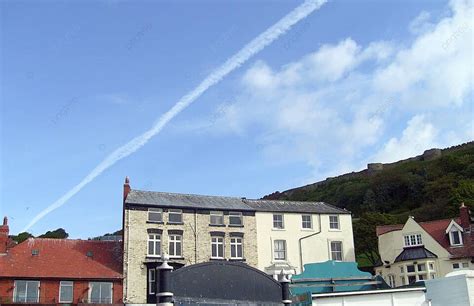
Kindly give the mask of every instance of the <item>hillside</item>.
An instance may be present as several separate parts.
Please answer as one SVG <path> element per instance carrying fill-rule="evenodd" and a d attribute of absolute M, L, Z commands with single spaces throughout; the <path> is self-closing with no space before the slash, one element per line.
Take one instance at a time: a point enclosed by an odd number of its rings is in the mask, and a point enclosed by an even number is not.
<path fill-rule="evenodd" d="M 356 246 L 356 252 L 359 257 L 369 257 L 369 261 L 373 263 L 377 260 L 375 228 L 376 225 L 404 222 L 409 215 L 414 216 L 417 221 L 425 221 L 456 216 L 461 201 L 474 209 L 474 141 L 442 150 L 436 149 L 428 150 L 422 155 L 397 162 L 388 164 L 369 164 L 366 170 L 346 174 L 319 182 L 281 192 L 276 192 L 264 197 L 266 199 L 294 200 L 305 201 L 324 201 L 351 211 L 354 217 L 354 231 Z"/>

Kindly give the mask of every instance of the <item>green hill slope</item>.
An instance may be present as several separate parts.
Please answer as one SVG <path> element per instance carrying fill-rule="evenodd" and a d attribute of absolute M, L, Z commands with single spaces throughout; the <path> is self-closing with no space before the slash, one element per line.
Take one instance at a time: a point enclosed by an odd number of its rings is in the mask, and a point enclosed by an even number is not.
<path fill-rule="evenodd" d="M 390 164 L 370 164 L 368 169 L 343 175 L 320 182 L 282 192 L 276 192 L 263 198 L 274 199 L 308 201 L 324 201 L 349 210 L 353 213 L 354 221 L 354 236 L 358 258 L 368 258 L 369 262 L 375 262 L 377 258 L 376 252 L 377 240 L 374 229 L 376 225 L 395 223 L 404 223 L 409 215 L 414 216 L 417 221 L 424 221 L 457 216 L 461 201 L 474 209 L 474 141 L 465 144 L 441 150 L 428 150 L 422 155 L 405 160 Z"/>

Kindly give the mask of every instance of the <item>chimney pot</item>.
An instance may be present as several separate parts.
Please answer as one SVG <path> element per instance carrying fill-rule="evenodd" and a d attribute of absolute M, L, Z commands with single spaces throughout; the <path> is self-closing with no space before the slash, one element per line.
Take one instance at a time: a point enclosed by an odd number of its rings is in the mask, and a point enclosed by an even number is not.
<path fill-rule="evenodd" d="M 5 254 L 7 250 L 7 247 L 9 239 L 9 231 L 8 220 L 6 216 L 5 216 L 3 221 L 3 225 L 1 226 L 0 227 L 0 254 Z"/>
<path fill-rule="evenodd" d="M 123 188 L 123 201 L 125 202 L 126 199 L 131 189 L 129 182 L 129 178 L 130 177 L 126 176 Z"/>

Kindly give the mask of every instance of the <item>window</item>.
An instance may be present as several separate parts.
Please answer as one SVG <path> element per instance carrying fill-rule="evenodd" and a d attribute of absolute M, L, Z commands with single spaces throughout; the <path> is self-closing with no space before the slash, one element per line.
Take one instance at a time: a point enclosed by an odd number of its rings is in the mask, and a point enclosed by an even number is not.
<path fill-rule="evenodd" d="M 221 259 L 224 258 L 224 238 L 222 237 L 211 237 L 211 258 L 217 259 Z"/>
<path fill-rule="evenodd" d="M 274 259 L 277 260 L 286 260 L 286 241 L 284 240 L 274 240 Z"/>
<path fill-rule="evenodd" d="M 40 281 L 33 281 L 15 280 L 14 283 L 14 302 L 21 303 L 39 303 L 39 293 Z"/>
<path fill-rule="evenodd" d="M 343 259 L 342 246 L 342 242 L 340 241 L 332 241 L 330 242 L 331 254 L 331 259 L 337 261 L 342 261 Z"/>
<path fill-rule="evenodd" d="M 273 228 L 278 229 L 284 229 L 284 219 L 283 214 L 273 214 Z"/>
<path fill-rule="evenodd" d="M 426 278 L 426 274 L 419 274 L 417 275 L 419 282 L 421 280 L 425 280 Z"/>
<path fill-rule="evenodd" d="M 71 281 L 62 281 L 60 282 L 59 297 L 59 302 L 62 303 L 72 303 L 73 301 L 73 282 Z"/>
<path fill-rule="evenodd" d="M 422 263 L 424 264 L 420 264 L 416 265 L 418 266 L 418 272 L 425 271 L 426 271 L 426 264 Z"/>
<path fill-rule="evenodd" d="M 459 269 L 460 267 L 459 263 L 453 263 L 452 265 L 453 269 Z"/>
<path fill-rule="evenodd" d="M 400 277 L 401 281 L 401 284 L 402 286 L 406 284 L 405 277 L 403 276 Z"/>
<path fill-rule="evenodd" d="M 396 287 L 395 278 L 395 276 L 393 275 L 388 275 L 388 282 L 391 288 L 392 286 L 392 288 Z"/>
<path fill-rule="evenodd" d="M 182 255 L 182 236 L 180 235 L 170 235 L 169 238 L 169 256 L 172 257 L 181 257 Z"/>
<path fill-rule="evenodd" d="M 421 234 L 412 234 L 408 235 L 405 235 L 404 238 L 405 247 L 422 245 L 422 239 Z"/>
<path fill-rule="evenodd" d="M 455 230 L 450 232 L 450 242 L 452 246 L 456 246 L 461 245 L 463 244 L 462 240 L 462 236 L 460 231 Z"/>
<path fill-rule="evenodd" d="M 229 212 L 229 225 L 234 226 L 239 226 L 243 225 L 242 214 L 241 212 Z"/>
<path fill-rule="evenodd" d="M 331 215 L 333 216 L 329 216 L 329 225 L 330 229 L 336 230 L 340 229 L 339 218 L 339 216 L 337 215 Z"/>
<path fill-rule="evenodd" d="M 429 264 L 429 268 L 430 270 L 434 270 L 434 265 L 431 261 Z"/>
<path fill-rule="evenodd" d="M 302 228 L 305 229 L 312 229 L 312 216 L 310 215 L 302 215 Z"/>
<path fill-rule="evenodd" d="M 469 266 L 468 262 L 464 262 L 460 263 L 454 263 L 452 264 L 453 268 L 453 269 L 457 270 L 455 269 L 467 269 Z"/>
<path fill-rule="evenodd" d="M 182 223 L 182 210 L 176 209 L 170 209 L 168 213 L 169 215 L 169 223 Z"/>
<path fill-rule="evenodd" d="M 235 238 L 235 237 L 230 239 L 231 254 L 231 258 L 234 259 L 243 259 L 243 242 L 242 244 L 243 239 L 241 238 Z"/>
<path fill-rule="evenodd" d="M 150 269 L 148 275 L 148 288 L 149 294 L 155 294 L 156 292 L 156 270 L 154 269 Z"/>
<path fill-rule="evenodd" d="M 112 283 L 108 282 L 90 282 L 89 285 L 89 303 L 107 304 L 111 304 L 112 302 Z"/>
<path fill-rule="evenodd" d="M 431 274 L 431 279 L 435 279 L 436 278 L 436 274 L 434 273 Z"/>
<path fill-rule="evenodd" d="M 402 266 L 400 266 L 400 273 L 404 273 L 404 267 Z"/>
<path fill-rule="evenodd" d="M 468 268 L 469 266 L 468 262 L 463 262 L 462 264 L 462 268 Z"/>
<path fill-rule="evenodd" d="M 413 265 L 407 265 L 406 267 L 407 269 L 407 273 L 414 273 L 415 271 L 415 266 Z"/>
<path fill-rule="evenodd" d="M 408 276 L 408 283 L 411 284 L 415 283 L 416 281 L 417 280 L 415 275 L 411 275 L 413 276 Z"/>
<path fill-rule="evenodd" d="M 149 234 L 148 237 L 148 255 L 151 256 L 161 256 L 161 235 L 159 234 Z"/>
<path fill-rule="evenodd" d="M 148 221 L 151 222 L 162 222 L 163 220 L 163 218 L 162 209 L 158 208 L 149 208 L 148 211 Z"/>
<path fill-rule="evenodd" d="M 213 225 L 222 225 L 224 224 L 224 220 L 223 213 L 222 211 L 211 211 L 210 214 L 210 224 Z"/>

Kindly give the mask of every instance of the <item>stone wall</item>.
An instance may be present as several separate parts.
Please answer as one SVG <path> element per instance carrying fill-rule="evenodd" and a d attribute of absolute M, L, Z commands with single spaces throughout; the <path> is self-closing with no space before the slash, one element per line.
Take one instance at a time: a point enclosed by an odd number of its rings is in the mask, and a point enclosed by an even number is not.
<path fill-rule="evenodd" d="M 168 224 L 168 212 L 164 208 L 163 223 L 147 223 L 148 216 L 147 209 L 143 207 L 133 207 L 125 210 L 124 249 L 124 300 L 129 303 L 146 303 L 147 275 L 147 269 L 144 263 L 147 261 L 160 260 L 147 256 L 147 241 L 149 228 L 162 230 L 161 240 L 162 252 L 168 253 L 168 232 L 172 230 L 182 231 L 183 240 L 182 249 L 183 258 L 171 258 L 169 261 L 187 265 L 209 261 L 211 256 L 211 232 L 223 232 L 225 236 L 225 259 L 230 260 L 230 233 L 243 233 L 243 250 L 245 262 L 253 267 L 257 267 L 258 259 L 257 252 L 256 223 L 254 213 L 243 213 L 243 227 L 233 227 L 229 226 L 228 214 L 224 213 L 224 226 L 210 226 L 210 211 L 202 210 L 196 212 L 192 210 L 183 210 L 183 224 Z"/>

